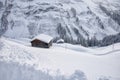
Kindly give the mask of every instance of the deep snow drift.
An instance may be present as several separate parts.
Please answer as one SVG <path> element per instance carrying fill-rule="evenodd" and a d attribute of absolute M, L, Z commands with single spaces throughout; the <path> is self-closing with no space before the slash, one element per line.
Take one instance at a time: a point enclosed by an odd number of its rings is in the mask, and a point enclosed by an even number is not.
<path fill-rule="evenodd" d="M 0 51 L 0 79 L 9 80 L 34 80 L 42 79 L 45 80 L 70 80 L 94 80 L 107 80 L 105 79 L 112 80 L 120 80 L 120 62 L 119 64 L 120 58 L 120 45 L 119 43 L 114 45 L 114 50 L 112 45 L 107 47 L 97 48 L 85 48 L 79 45 L 61 44 L 55 44 L 49 49 L 39 48 L 31 47 L 29 43 L 24 39 L 18 40 L 4 39 L 5 38 L 1 39 L 1 41 L 3 44 L 3 46 Z M 58 75 L 59 78 L 55 77 Z M 77 71 L 77 72 L 74 71 L 78 70 Z M 74 79 L 73 78 L 74 75 Z"/>

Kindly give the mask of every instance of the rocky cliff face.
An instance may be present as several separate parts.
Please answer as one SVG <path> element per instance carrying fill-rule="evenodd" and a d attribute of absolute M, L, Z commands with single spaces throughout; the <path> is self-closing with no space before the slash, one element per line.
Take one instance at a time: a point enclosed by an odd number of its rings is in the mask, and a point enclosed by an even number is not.
<path fill-rule="evenodd" d="M 8 19 L 7 18 L 11 11 L 12 6 L 13 5 L 8 3 L 8 5 L 5 0 L 4 6 L 2 1 L 0 1 L 0 2 L 0 14 L 1 12 L 0 17 L 0 36 L 4 34 L 8 27 Z"/>
<path fill-rule="evenodd" d="M 98 0 L 100 1 L 92 0 L 93 1 L 89 0 L 6 0 L 13 6 L 11 7 L 9 6 L 10 9 L 8 10 L 10 11 L 7 15 L 3 15 L 5 11 L 4 10 L 2 15 L 1 13 L 1 25 L 2 27 L 7 26 L 8 28 L 7 33 L 6 31 L 5 36 L 13 38 L 19 38 L 24 37 L 31 38 L 41 33 L 47 34 L 52 36 L 56 39 L 61 38 L 65 40 L 65 42 L 74 43 L 86 43 L 83 41 L 90 39 L 95 38 L 93 39 L 101 40 L 105 37 L 110 35 L 114 35 L 120 32 L 120 14 L 119 16 L 120 10 L 118 0 L 112 1 L 106 1 Z M 0 5 L 2 2 L 3 6 L 5 5 L 4 2 L 6 1 L 1 0 L 1 1 Z"/>

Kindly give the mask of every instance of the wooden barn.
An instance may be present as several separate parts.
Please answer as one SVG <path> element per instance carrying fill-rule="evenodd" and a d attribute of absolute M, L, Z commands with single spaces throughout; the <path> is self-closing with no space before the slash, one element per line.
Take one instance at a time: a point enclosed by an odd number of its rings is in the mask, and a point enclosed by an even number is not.
<path fill-rule="evenodd" d="M 31 44 L 33 47 L 37 47 L 46 48 L 50 48 L 48 47 L 52 46 L 53 38 L 50 36 L 43 34 L 41 34 L 32 39 Z"/>

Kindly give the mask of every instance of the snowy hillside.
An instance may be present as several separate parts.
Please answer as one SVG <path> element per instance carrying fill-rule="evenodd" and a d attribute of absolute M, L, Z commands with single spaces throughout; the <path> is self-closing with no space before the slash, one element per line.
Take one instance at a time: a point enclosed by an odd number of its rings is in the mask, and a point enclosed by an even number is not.
<path fill-rule="evenodd" d="M 120 80 L 120 22 L 120 0 L 0 0 L 0 80 Z M 32 47 L 30 43 L 33 37 L 38 37 L 39 33 L 45 35 L 45 34 L 49 35 L 54 38 L 53 41 L 58 43 L 53 43 L 52 47 L 48 48 L 49 49 Z M 46 42 L 45 40 L 49 38 L 42 35 L 41 41 L 45 41 L 46 46 Z M 93 46 L 95 47 L 88 47 Z"/>
<path fill-rule="evenodd" d="M 13 38 L 30 38 L 35 36 L 41 33 L 47 34 L 52 36 L 55 38 L 61 38 L 65 40 L 65 42 L 74 43 L 84 43 L 82 42 L 88 39 L 95 38 L 99 40 L 100 40 L 109 35 L 113 35 L 119 33 L 120 31 L 120 26 L 119 17 L 120 17 L 119 13 L 120 8 L 119 7 L 119 0 L 112 0 L 108 1 L 100 0 L 56 0 L 8 0 L 8 7 L 11 3 L 12 8 L 9 9 L 10 13 L 6 17 L 7 20 L 5 21 L 5 20 L 1 21 L 1 24 L 5 24 L 6 21 L 7 21 L 8 29 L 5 35 L 5 36 Z M 0 8 L 1 12 L 4 12 L 4 6 L 0 6 L 2 7 Z M 3 5 L 5 5 L 5 1 L 3 0 L 0 1 Z"/>
<path fill-rule="evenodd" d="M 120 44 L 115 44 L 113 49 L 113 46 L 104 47 L 100 48 L 85 48 L 81 46 L 66 44 L 54 44 L 50 49 L 36 48 L 30 46 L 29 41 L 27 42 L 28 41 L 24 39 L 23 42 L 21 39 L 20 41 L 12 39 L 6 39 L 2 38 L 1 41 L 2 45 L 1 43 L 0 45 L 4 47 L 0 48 L 0 80 L 45 80 L 120 80 L 120 62 L 119 64 L 120 58 Z"/>

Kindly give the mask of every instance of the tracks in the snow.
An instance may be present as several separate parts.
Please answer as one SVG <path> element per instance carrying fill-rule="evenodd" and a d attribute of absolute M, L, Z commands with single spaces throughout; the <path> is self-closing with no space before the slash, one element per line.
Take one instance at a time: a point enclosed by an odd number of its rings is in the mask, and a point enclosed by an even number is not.
<path fill-rule="evenodd" d="M 111 51 L 101 54 L 93 54 L 97 56 L 102 56 L 110 54 L 117 52 L 120 52 L 120 49 L 116 49 L 116 50 Z"/>

